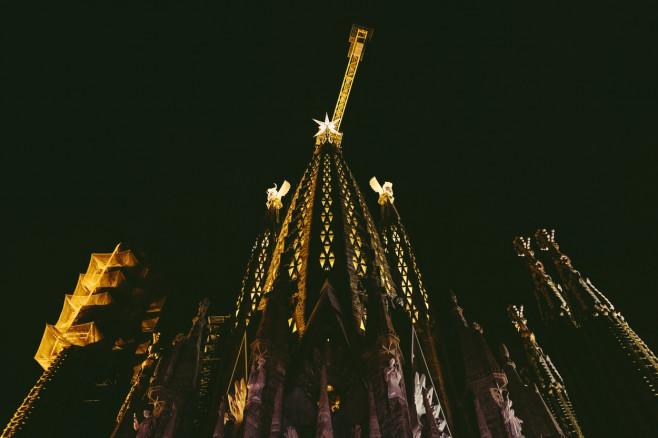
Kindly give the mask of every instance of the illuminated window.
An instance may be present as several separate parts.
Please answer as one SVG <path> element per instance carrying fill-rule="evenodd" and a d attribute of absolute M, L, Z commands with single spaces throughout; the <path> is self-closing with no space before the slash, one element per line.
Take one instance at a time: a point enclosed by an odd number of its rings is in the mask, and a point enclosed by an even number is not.
<path fill-rule="evenodd" d="M 321 212 L 321 220 L 323 227 L 320 234 L 320 239 L 322 244 L 319 259 L 321 267 L 325 270 L 330 270 L 333 266 L 335 259 L 334 253 L 331 250 L 331 245 L 333 241 L 333 237 L 334 233 L 331 229 L 331 225 L 333 220 L 333 214 L 330 208 L 333 202 L 331 195 L 331 162 L 329 154 L 324 156 L 323 163 L 322 185 L 321 190 L 322 193 L 321 204 L 323 208 Z"/>

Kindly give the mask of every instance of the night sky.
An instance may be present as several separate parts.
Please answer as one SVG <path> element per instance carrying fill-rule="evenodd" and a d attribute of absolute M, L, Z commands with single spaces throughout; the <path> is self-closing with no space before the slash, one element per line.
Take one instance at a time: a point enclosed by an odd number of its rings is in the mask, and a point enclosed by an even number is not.
<path fill-rule="evenodd" d="M 56 322 L 66 293 L 71 293 L 92 252 L 110 252 L 119 241 L 146 254 L 176 292 L 189 298 L 189 321 L 197 298 L 211 296 L 216 314 L 231 312 L 258 225 L 265 211 L 266 189 L 286 179 L 295 187 L 312 155 L 316 125 L 313 120 L 333 111 L 347 61 L 348 37 L 352 22 L 376 29 L 359 69 L 342 125 L 344 156 L 378 220 L 377 197 L 366 184 L 371 177 L 393 182 L 397 207 L 412 242 L 427 290 L 437 304 L 453 288 L 468 319 L 476 319 L 494 342 L 510 334 L 505 308 L 512 302 L 535 310 L 530 273 L 511 248 L 514 235 L 531 235 L 538 227 L 555 228 L 557 241 L 576 266 L 616 305 L 636 332 L 656 351 L 658 344 L 656 287 L 658 200 L 656 27 L 651 13 L 619 4 L 609 9 L 599 4 L 513 2 L 501 5 L 435 3 L 433 8 L 408 9 L 324 4 L 322 8 L 207 5 L 211 2 L 141 6 L 95 1 L 6 6 L 2 18 L 2 180 L 2 354 L 3 392 L 0 410 L 2 428 L 42 371 L 33 358 L 46 324 Z M 540 321 L 535 317 L 528 324 L 537 331 Z"/>

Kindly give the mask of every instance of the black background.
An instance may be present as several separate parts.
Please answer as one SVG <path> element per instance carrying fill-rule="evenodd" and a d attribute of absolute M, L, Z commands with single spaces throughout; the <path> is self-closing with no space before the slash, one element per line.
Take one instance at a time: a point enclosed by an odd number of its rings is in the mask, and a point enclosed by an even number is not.
<path fill-rule="evenodd" d="M 2 212 L 2 373 L 4 380 L 0 419 L 7 421 L 42 371 L 33 357 L 46 324 L 57 321 L 65 293 L 71 293 L 92 252 L 110 252 L 119 241 L 145 251 L 177 292 L 190 297 L 189 319 L 197 297 L 211 296 L 216 314 L 231 312 L 256 230 L 265 209 L 265 189 L 288 178 L 294 189 L 312 153 L 316 124 L 310 120 L 332 113 L 346 64 L 349 30 L 353 22 L 376 29 L 359 69 L 342 125 L 344 155 L 378 219 L 376 197 L 366 185 L 371 176 L 394 183 L 396 204 L 412 241 L 427 289 L 437 304 L 451 287 L 458 295 L 467 317 L 479 321 L 492 340 L 510 334 L 504 308 L 511 302 L 534 308 L 530 275 L 511 247 L 514 235 L 530 235 L 539 227 L 555 228 L 558 242 L 577 268 L 608 296 L 648 345 L 657 349 L 655 264 L 658 241 L 657 223 L 656 30 L 650 11 L 637 6 L 514 1 L 484 6 L 471 2 L 438 3 L 420 7 L 330 3 L 310 8 L 300 3 L 276 7 L 251 3 L 240 6 L 202 2 L 185 4 L 87 1 L 6 6 L 2 18 Z"/>

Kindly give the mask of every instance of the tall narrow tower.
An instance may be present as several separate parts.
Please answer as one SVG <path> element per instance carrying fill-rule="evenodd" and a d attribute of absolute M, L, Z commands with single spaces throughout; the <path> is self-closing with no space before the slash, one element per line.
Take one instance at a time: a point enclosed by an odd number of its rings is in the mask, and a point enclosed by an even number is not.
<path fill-rule="evenodd" d="M 372 29 L 353 26 L 350 38 L 349 60 L 333 119 L 316 120 L 319 127 L 311 160 L 296 189 L 277 235 L 257 307 L 251 309 L 257 327 L 247 355 L 248 376 L 244 391 L 237 376 L 230 383 L 229 404 L 233 407 L 243 405 L 237 401 L 244 397 L 244 409 L 223 408 L 227 415 L 218 419 L 217 434 L 238 433 L 246 437 L 269 436 L 360 436 L 408 437 L 423 432 L 423 436 L 442 437 L 451 436 L 437 391 L 426 378 L 427 371 L 414 366 L 413 354 L 423 357 L 420 344 L 412 342 L 412 332 L 398 333 L 393 321 L 398 311 L 408 315 L 398 303 L 405 300 L 396 287 L 378 231 L 368 210 L 365 199 L 343 157 L 340 124 L 358 65 L 372 36 Z M 249 290 L 243 290 L 243 303 Z"/>
<path fill-rule="evenodd" d="M 251 251 L 234 312 L 227 317 L 214 317 L 223 321 L 222 329 L 216 328 L 216 333 L 209 333 L 206 342 L 208 349 L 214 351 L 208 353 L 207 362 L 214 365 L 210 369 L 214 370 L 214 374 L 208 374 L 205 379 L 209 388 L 208 404 L 200 407 L 208 416 L 199 416 L 199 427 L 203 430 L 202 436 L 219 435 L 224 427 L 224 423 L 231 414 L 228 407 L 228 392 L 233 391 L 231 397 L 236 397 L 235 391 L 248 377 L 249 343 L 253 341 L 262 313 L 258 308 L 263 294 L 268 272 L 275 250 L 280 229 L 280 212 L 283 206 L 282 201 L 291 187 L 287 180 L 279 188 L 276 184 L 267 191 L 266 212 L 262 220 Z"/>
<path fill-rule="evenodd" d="M 63 436 L 82 437 L 95 435 L 109 436 L 115 426 L 115 417 L 147 353 L 165 299 L 158 287 L 154 287 L 146 266 L 137 259 L 132 252 L 118 244 L 113 252 L 92 254 L 87 271 L 79 275 L 77 285 L 72 294 L 66 295 L 62 311 L 56 324 L 47 325 L 35 358 L 45 370 L 3 432 L 1 437 Z"/>
<path fill-rule="evenodd" d="M 510 304 L 508 308 L 508 315 L 520 336 L 531 371 L 532 379 L 562 430 L 568 438 L 582 438 L 583 434 L 578 423 L 575 412 L 564 381 L 562 377 L 548 355 L 537 344 L 534 333 L 528 328 L 526 319 L 523 312 L 523 306 L 519 307 Z"/>
<path fill-rule="evenodd" d="M 438 327 L 431 314 L 428 293 L 424 285 L 419 267 L 409 238 L 396 207 L 392 183 L 387 181 L 382 186 L 374 176 L 370 181 L 371 188 L 379 195 L 378 203 L 381 207 L 381 213 L 379 229 L 386 256 L 394 283 L 400 295 L 397 299 L 397 307 L 406 318 L 397 318 L 398 330 L 410 330 L 404 326 L 411 323 L 413 338 L 422 345 L 423 357 L 418 359 L 417 367 L 422 368 L 426 367 L 441 400 L 445 401 L 441 408 L 445 410 L 447 417 L 454 423 L 454 406 L 449 402 L 455 399 L 455 390 L 447 358 L 446 347 Z"/>
<path fill-rule="evenodd" d="M 483 438 L 496 438 L 500 437 L 517 438 L 564 438 L 564 434 L 534 385 L 523 382 L 516 370 L 516 366 L 510 357 L 506 347 L 502 345 L 501 349 L 503 362 L 503 367 L 492 352 L 483 335 L 483 328 L 475 321 L 470 322 L 464 317 L 462 308 L 458 305 L 456 296 L 451 292 L 451 318 L 458 343 L 461 358 L 464 380 L 463 412 L 466 420 L 467 436 L 479 436 Z"/>
<path fill-rule="evenodd" d="M 547 347 L 564 373 L 576 406 L 586 412 L 579 415 L 585 434 L 651 436 L 658 428 L 658 361 L 655 355 L 630 327 L 620 312 L 615 309 L 611 302 L 573 267 L 569 258 L 560 251 L 553 234 L 539 229 L 535 236 L 541 254 L 552 263 L 564 287 L 558 287 L 546 272 L 542 263 L 535 258 L 535 253 L 527 246 L 523 247 L 519 238 L 515 239 L 515 248 L 528 264 L 535 280 L 537 300 L 541 315 L 550 331 L 550 343 Z"/>

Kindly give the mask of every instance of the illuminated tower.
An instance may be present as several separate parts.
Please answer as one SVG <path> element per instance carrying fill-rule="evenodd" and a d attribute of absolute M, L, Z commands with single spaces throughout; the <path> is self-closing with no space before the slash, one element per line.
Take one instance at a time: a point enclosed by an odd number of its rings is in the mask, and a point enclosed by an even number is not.
<path fill-rule="evenodd" d="M 425 354 L 424 363 L 442 399 L 446 401 L 443 406 L 449 419 L 454 423 L 454 408 L 450 402 L 455 396 L 450 374 L 446 351 L 437 325 L 431 315 L 429 300 L 409 237 L 404 227 L 394 202 L 393 184 L 387 181 L 382 186 L 374 176 L 370 181 L 371 188 L 379 195 L 378 202 L 381 207 L 381 215 L 379 229 L 386 256 L 394 283 L 400 295 L 397 300 L 396 307 L 407 316 L 395 322 L 400 326 L 397 330 L 411 330 L 415 341 L 419 342 Z M 407 328 L 405 322 L 410 322 L 412 327 Z"/>
<path fill-rule="evenodd" d="M 436 389 L 431 384 L 419 344 L 413 340 L 411 332 L 398 333 L 394 322 L 398 309 L 411 324 L 409 314 L 398 304 L 400 296 L 390 271 L 385 251 L 363 195 L 343 157 L 340 123 L 356 69 L 373 30 L 354 26 L 350 38 L 349 63 L 333 118 L 320 121 L 314 153 L 296 189 L 281 225 L 258 307 L 258 327 L 248 353 L 248 376 L 244 388 L 236 375 L 230 383 L 229 405 L 240 407 L 244 398 L 244 409 L 222 408 L 228 421 L 224 422 L 221 414 L 215 430 L 217 437 L 235 432 L 246 437 L 265 436 L 358 436 L 407 437 L 422 431 L 423 436 L 451 437 Z"/>
<path fill-rule="evenodd" d="M 251 251 L 236 304 L 234 313 L 226 317 L 213 317 L 217 320 L 221 318 L 223 325 L 221 329 L 216 324 L 215 333 L 209 333 L 204 345 L 208 364 L 212 364 L 213 373 L 208 372 L 202 379 L 202 384 L 208 386 L 208 399 L 206 404 L 200 406 L 201 412 L 198 416 L 199 430 L 203 436 L 218 435 L 223 428 L 225 419 L 231 415 L 228 405 L 228 391 L 235 391 L 235 382 L 241 383 L 248 378 L 248 368 L 249 344 L 253 341 L 262 313 L 258 309 L 265 285 L 267 273 L 271 264 L 280 228 L 280 211 L 283 207 L 282 198 L 286 196 L 290 188 L 288 181 L 284 181 L 280 188 L 275 184 L 273 188 L 267 190 L 266 212 L 261 222 L 260 228 Z"/>
<path fill-rule="evenodd" d="M 535 237 L 541 253 L 552 262 L 564 287 L 557 287 L 529 246 L 529 240 L 524 246 L 518 237 L 515 241 L 516 252 L 525 259 L 532 272 L 536 287 L 536 295 L 540 313 L 550 332 L 547 342 L 547 347 L 562 370 L 579 413 L 579 419 L 586 435 L 604 436 L 614 434 L 625 436 L 652 436 L 658 428 L 658 360 L 654 354 L 629 326 L 610 301 L 573 267 L 569 258 L 561 253 L 552 233 L 538 229 Z"/>
<path fill-rule="evenodd" d="M 461 356 L 464 381 L 463 411 L 466 421 L 468 436 L 479 436 L 483 438 L 547 438 L 551 437 L 560 438 L 565 436 L 534 385 L 528 385 L 520 378 L 505 346 L 502 346 L 503 365 L 496 359 L 484 337 L 482 328 L 476 321 L 468 322 L 463 313 L 463 309 L 458 305 L 456 296 L 451 292 L 451 317 Z"/>
<path fill-rule="evenodd" d="M 254 242 L 236 305 L 236 310 L 233 320 L 234 328 L 240 325 L 249 326 L 251 317 L 256 310 L 262 296 L 268 269 L 271 262 L 280 226 L 279 213 L 282 206 L 282 198 L 289 192 L 290 184 L 285 180 L 279 190 L 276 185 L 267 191 L 267 211 L 262 221 L 260 230 Z"/>
<path fill-rule="evenodd" d="M 554 417 L 558 422 L 562 430 L 568 438 L 582 438 L 583 434 L 578 423 L 565 383 L 549 356 L 540 348 L 535 339 L 535 335 L 527 326 L 527 321 L 523 313 L 523 307 L 518 307 L 511 305 L 508 309 L 508 315 L 520 336 L 526 355 L 533 381 L 537 386 L 539 391 Z"/>
<path fill-rule="evenodd" d="M 154 287 L 145 265 L 139 262 L 132 252 L 117 246 L 112 253 L 93 254 L 87 271 L 79 276 L 77 286 L 72 294 L 66 295 L 63 309 L 56 324 L 47 326 L 35 358 L 46 370 L 32 389 L 4 431 L 1 437 L 68 436 L 72 437 L 109 436 L 114 426 L 114 418 L 130 387 L 131 381 L 137 375 L 140 363 L 145 359 L 164 300 L 158 288 Z"/>

